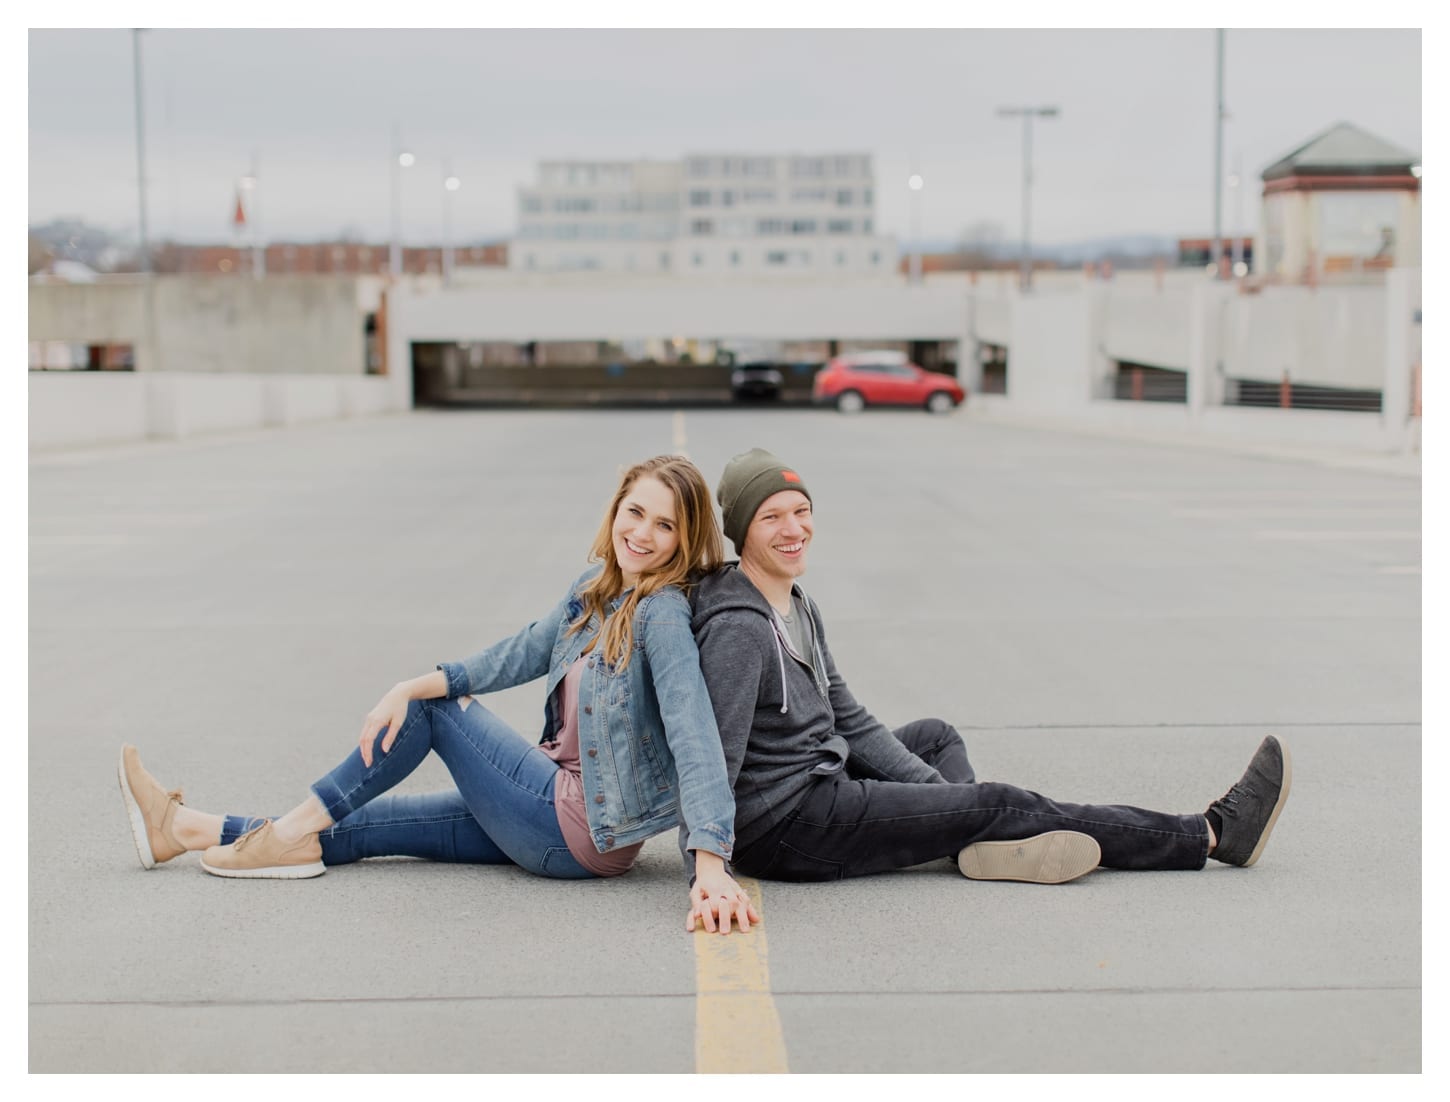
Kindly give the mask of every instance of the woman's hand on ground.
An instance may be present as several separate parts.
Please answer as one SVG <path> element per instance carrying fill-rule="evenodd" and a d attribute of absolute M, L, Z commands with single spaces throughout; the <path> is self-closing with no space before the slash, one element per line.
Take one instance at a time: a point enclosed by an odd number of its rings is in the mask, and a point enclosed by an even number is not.
<path fill-rule="evenodd" d="M 687 931 L 694 932 L 699 921 L 703 921 L 705 930 L 729 935 L 733 918 L 742 932 L 748 931 L 752 923 L 760 923 L 760 917 L 746 891 L 726 872 L 722 860 L 717 867 L 713 865 L 702 868 L 698 862 L 696 881 L 690 893 L 692 905 L 686 923 Z"/>
<path fill-rule="evenodd" d="M 404 688 L 400 685 L 390 690 L 381 699 L 365 716 L 359 740 L 360 752 L 365 766 L 371 767 L 374 740 L 381 730 L 387 727 L 387 733 L 381 744 L 381 750 L 385 755 L 390 750 L 404 721 L 411 698 Z"/>

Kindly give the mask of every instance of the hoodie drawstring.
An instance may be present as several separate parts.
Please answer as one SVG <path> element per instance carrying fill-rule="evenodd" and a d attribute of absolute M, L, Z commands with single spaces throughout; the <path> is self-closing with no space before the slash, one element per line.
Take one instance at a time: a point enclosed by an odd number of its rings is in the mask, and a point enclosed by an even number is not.
<path fill-rule="evenodd" d="M 784 715 L 788 710 L 788 694 L 784 653 L 779 627 L 772 621 L 774 639 L 777 651 L 782 688 L 783 700 L 780 712 Z"/>

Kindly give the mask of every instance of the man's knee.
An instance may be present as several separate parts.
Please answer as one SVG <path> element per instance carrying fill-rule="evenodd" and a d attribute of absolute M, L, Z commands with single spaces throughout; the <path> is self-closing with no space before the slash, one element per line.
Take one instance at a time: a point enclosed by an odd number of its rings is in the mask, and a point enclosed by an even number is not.
<path fill-rule="evenodd" d="M 914 721 L 898 729 L 894 733 L 899 741 L 914 751 L 918 748 L 926 749 L 939 747 L 961 741 L 960 735 L 953 726 L 938 718 L 927 718 Z"/>

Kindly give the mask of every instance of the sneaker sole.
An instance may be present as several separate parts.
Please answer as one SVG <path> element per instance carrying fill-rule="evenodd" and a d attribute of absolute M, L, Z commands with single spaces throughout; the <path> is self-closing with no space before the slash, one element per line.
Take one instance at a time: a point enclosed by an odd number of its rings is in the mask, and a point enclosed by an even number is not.
<path fill-rule="evenodd" d="M 302 865 L 280 866 L 252 869 L 229 869 L 210 866 L 202 859 L 201 866 L 206 872 L 219 877 L 254 879 L 299 879 L 312 878 L 324 874 L 326 870 L 325 863 L 318 862 Z"/>
<path fill-rule="evenodd" d="M 958 857 L 958 867 L 966 878 L 981 880 L 1009 880 L 1033 883 L 1056 884 L 1074 880 L 1096 869 L 1101 861 L 1101 850 L 1096 840 L 1086 834 L 1070 831 L 1052 831 L 1026 839 L 975 843 L 963 849 Z"/>
<path fill-rule="evenodd" d="M 1291 787 L 1292 773 L 1290 750 L 1280 742 L 1279 747 L 1283 764 L 1283 776 L 1278 798 L 1253 850 L 1241 867 L 1250 867 L 1256 863 L 1262 853 L 1286 801 Z"/>
<path fill-rule="evenodd" d="M 139 860 L 144 869 L 152 869 L 158 864 L 151 851 L 144 815 L 131 790 L 126 776 L 124 752 L 118 762 L 118 777 L 121 793 L 127 810 L 128 820 Z"/>

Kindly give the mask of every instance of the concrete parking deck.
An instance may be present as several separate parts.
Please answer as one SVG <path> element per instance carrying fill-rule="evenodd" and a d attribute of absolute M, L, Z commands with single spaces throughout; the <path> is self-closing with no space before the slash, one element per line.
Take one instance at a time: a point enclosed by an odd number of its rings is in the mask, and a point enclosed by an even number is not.
<path fill-rule="evenodd" d="M 30 473 L 29 1046 L 31 1071 L 690 1071 L 752 1066 L 698 1018 L 746 1007 L 745 1022 L 790 1072 L 1177 1071 L 1415 1072 L 1421 1068 L 1420 482 L 1415 478 L 908 413 L 725 411 L 429 412 L 203 440 L 31 457 Z M 945 864 L 825 886 L 761 883 L 764 927 L 722 949 L 739 965 L 734 989 L 682 929 L 687 902 L 672 834 L 652 841 L 630 875 L 603 883 L 551 883 L 514 870 L 371 860 L 304 882 L 236 882 L 206 877 L 192 855 L 143 873 L 134 856 L 114 778 L 119 744 L 136 742 L 151 770 L 204 811 L 279 813 L 352 747 L 362 714 L 396 680 L 474 651 L 546 610 L 579 568 L 621 464 L 682 445 L 714 481 L 732 453 L 765 445 L 800 467 L 817 501 L 816 540 L 805 584 L 822 605 L 835 656 L 859 698 L 886 723 L 937 714 L 960 727 L 981 779 L 1007 780 L 1066 799 L 1199 810 L 1235 780 L 1264 733 L 1277 732 L 1294 753 L 1295 790 L 1258 866 L 1187 873 L 1098 872 L 1064 887 L 968 882 Z M 542 711 L 538 684 L 491 696 L 488 705 L 533 736 Z M 447 776 L 433 761 L 409 785 L 440 786 Z M 1346 841 L 1370 807 L 1376 828 Z M 58 808 L 83 814 L 63 830 Z"/>

